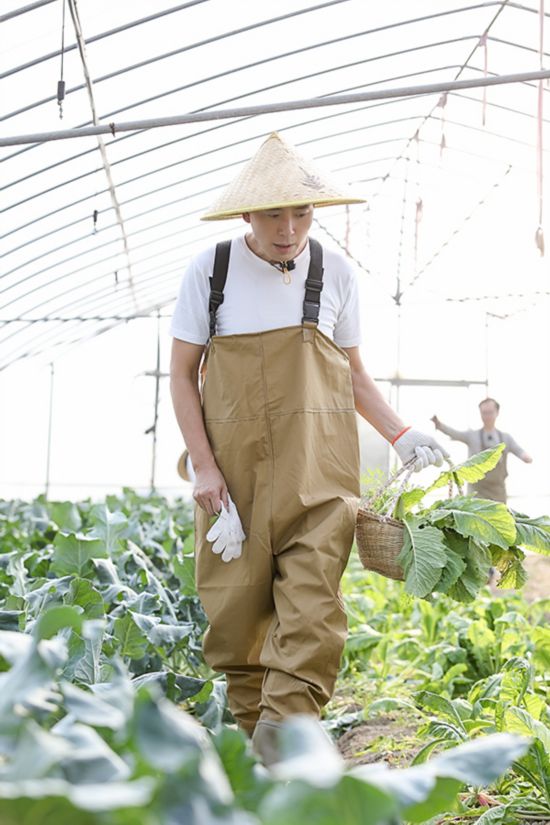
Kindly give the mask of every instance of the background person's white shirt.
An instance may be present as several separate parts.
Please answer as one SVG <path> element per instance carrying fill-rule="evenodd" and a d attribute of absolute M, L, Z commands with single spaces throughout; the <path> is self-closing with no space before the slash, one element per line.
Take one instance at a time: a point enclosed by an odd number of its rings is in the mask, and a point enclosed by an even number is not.
<path fill-rule="evenodd" d="M 291 284 L 285 284 L 280 270 L 257 256 L 249 248 L 242 236 L 232 239 L 228 275 L 224 290 L 224 300 L 216 315 L 216 335 L 227 335 L 259 332 L 302 324 L 302 320 L 306 278 L 310 260 L 309 243 L 295 259 L 296 268 L 290 272 Z M 318 328 L 338 345 L 345 348 L 358 346 L 361 342 L 358 292 L 356 274 L 352 265 L 345 257 L 334 251 L 323 247 L 323 283 Z M 170 329 L 172 337 L 197 345 L 206 344 L 209 338 L 208 301 L 216 247 L 211 247 L 196 256 L 191 262 L 183 277 Z"/>

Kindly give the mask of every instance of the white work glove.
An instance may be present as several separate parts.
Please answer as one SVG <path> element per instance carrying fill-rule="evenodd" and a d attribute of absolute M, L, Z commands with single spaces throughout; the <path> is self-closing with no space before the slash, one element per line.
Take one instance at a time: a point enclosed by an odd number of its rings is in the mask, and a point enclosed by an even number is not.
<path fill-rule="evenodd" d="M 449 454 L 431 435 L 425 434 L 415 429 L 409 428 L 399 435 L 392 445 L 404 465 L 414 460 L 414 471 L 417 472 L 429 465 L 442 466 L 444 458 L 448 458 Z"/>
<path fill-rule="evenodd" d="M 227 510 L 221 501 L 220 513 L 217 520 L 207 533 L 206 537 L 208 541 L 213 542 L 212 551 L 216 554 L 221 554 L 222 561 L 228 562 L 241 556 L 242 548 L 242 542 L 246 539 L 236 507 L 231 498 L 228 496 L 229 506 Z"/>

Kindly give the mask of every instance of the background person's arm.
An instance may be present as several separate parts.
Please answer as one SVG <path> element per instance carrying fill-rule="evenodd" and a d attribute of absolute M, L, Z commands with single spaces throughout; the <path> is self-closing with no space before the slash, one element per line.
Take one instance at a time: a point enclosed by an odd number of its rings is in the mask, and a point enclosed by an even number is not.
<path fill-rule="evenodd" d="M 457 430 L 441 422 L 437 415 L 433 415 L 431 419 L 434 424 L 436 429 L 453 439 L 468 444 L 469 442 L 470 430 L 463 431 Z"/>
<path fill-rule="evenodd" d="M 508 449 L 511 452 L 515 455 L 521 460 L 526 463 L 532 463 L 533 458 L 520 447 L 513 437 L 508 434 L 506 434 L 505 442 Z"/>
<path fill-rule="evenodd" d="M 173 338 L 170 372 L 170 386 L 175 415 L 191 459 L 196 478 L 194 486 L 193 496 L 198 505 L 210 515 L 218 514 L 221 500 L 228 508 L 228 492 L 226 483 L 216 463 L 205 428 L 199 390 L 199 368 L 205 346 L 192 344 Z"/>

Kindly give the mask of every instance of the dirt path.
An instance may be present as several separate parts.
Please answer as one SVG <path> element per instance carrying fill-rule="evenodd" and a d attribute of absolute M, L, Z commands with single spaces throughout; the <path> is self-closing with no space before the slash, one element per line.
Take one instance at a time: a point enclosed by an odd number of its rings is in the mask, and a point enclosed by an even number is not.
<path fill-rule="evenodd" d="M 533 601 L 540 598 L 550 597 L 550 557 L 538 555 L 530 555 L 525 558 L 524 564 L 528 572 L 528 579 L 523 589 L 523 594 L 528 601 Z"/>
<path fill-rule="evenodd" d="M 338 741 L 337 745 L 343 757 L 351 764 L 364 764 L 381 761 L 386 761 L 391 767 L 403 767 L 408 765 L 420 746 L 418 739 L 415 735 L 418 724 L 410 724 L 403 718 L 392 714 L 369 720 L 345 732 Z M 540 598 L 550 597 L 550 558 L 537 555 L 528 555 L 524 563 L 528 573 L 528 579 L 522 591 L 525 598 L 530 602 Z M 507 591 L 500 591 L 496 587 L 495 594 L 504 596 Z"/>

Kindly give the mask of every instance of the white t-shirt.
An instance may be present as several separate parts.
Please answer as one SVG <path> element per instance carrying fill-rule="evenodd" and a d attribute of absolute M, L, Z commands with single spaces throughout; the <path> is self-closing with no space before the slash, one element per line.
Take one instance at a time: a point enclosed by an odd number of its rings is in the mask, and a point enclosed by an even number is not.
<path fill-rule="evenodd" d="M 252 252 L 243 236 L 232 239 L 228 273 L 224 291 L 224 301 L 216 312 L 216 335 L 227 335 L 258 332 L 299 325 L 302 321 L 305 284 L 310 260 L 309 243 L 295 259 L 296 268 L 290 272 L 291 284 L 284 284 L 281 271 Z M 323 247 L 323 281 L 318 328 L 343 348 L 358 346 L 361 342 L 358 292 L 356 274 L 350 262 L 339 253 Z M 211 247 L 196 256 L 191 262 L 183 277 L 170 329 L 172 337 L 197 345 L 206 344 L 209 338 L 208 302 L 216 247 Z"/>

